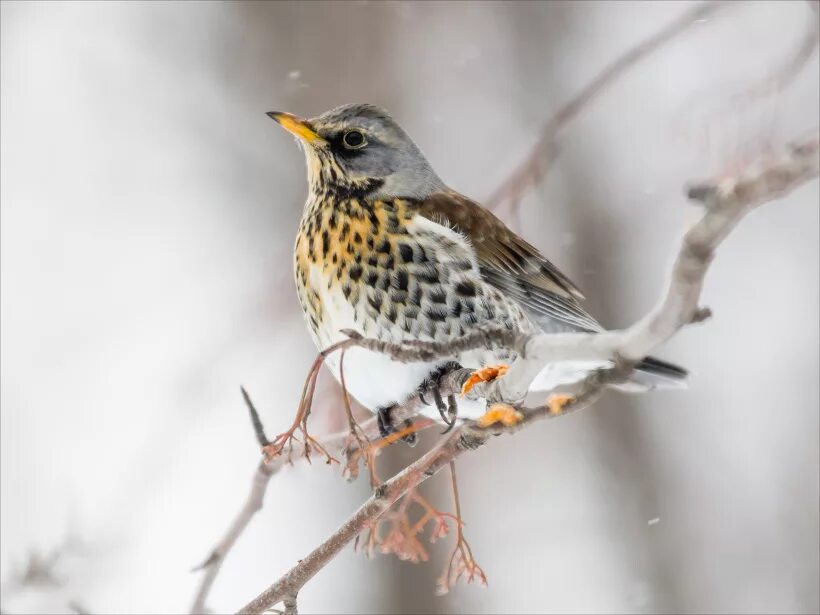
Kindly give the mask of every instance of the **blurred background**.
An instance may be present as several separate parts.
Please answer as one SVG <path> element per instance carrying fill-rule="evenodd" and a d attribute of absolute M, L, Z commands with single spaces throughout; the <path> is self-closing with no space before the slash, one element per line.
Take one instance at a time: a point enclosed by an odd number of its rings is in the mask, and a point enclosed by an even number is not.
<path fill-rule="evenodd" d="M 476 199 L 487 198 L 524 158 L 550 116 L 615 58 L 695 6 L 689 2 L 409 3 L 296 2 L 2 2 L 0 131 L 2 222 L 2 511 L 0 553 L 1 612 L 187 612 L 202 574 L 190 571 L 208 555 L 245 498 L 259 454 L 238 389 L 247 386 L 271 435 L 289 424 L 314 349 L 304 327 L 291 277 L 291 249 L 307 188 L 302 153 L 264 112 L 283 109 L 308 117 L 347 102 L 370 102 L 388 108 L 420 145 L 445 182 Z M 710 322 L 685 330 L 658 353 L 692 370 L 691 390 L 629 397 L 612 392 L 593 408 L 494 442 L 458 463 L 466 531 L 490 587 L 461 586 L 442 598 L 433 593 L 448 545 L 432 545 L 433 562 L 416 566 L 385 555 L 369 560 L 347 547 L 299 595 L 303 613 L 681 612 L 816 613 L 820 610 L 818 387 L 818 181 L 752 214 L 721 248 L 702 297 L 716 314 Z M 817 26 L 817 12 L 806 2 L 735 3 L 700 21 L 624 75 L 561 133 L 561 155 L 544 181 L 521 202 L 519 228 L 586 292 L 589 310 L 609 327 L 627 326 L 659 298 L 682 233 L 699 214 L 682 196 L 686 182 L 730 171 L 749 158 L 801 135 L 818 124 L 818 64 L 816 46 L 784 88 L 766 87 Z M 234 612 L 317 545 L 369 495 L 367 480 L 346 484 L 337 469 L 300 464 L 274 477 L 262 510 L 231 552 L 207 602 L 214 612 Z M 313 431 L 330 431 L 342 423 L 335 385 L 326 378 Z M 382 456 L 384 467 L 399 468 L 421 452 L 400 445 Z M 423 488 L 442 507 L 451 506 L 445 475 Z"/>

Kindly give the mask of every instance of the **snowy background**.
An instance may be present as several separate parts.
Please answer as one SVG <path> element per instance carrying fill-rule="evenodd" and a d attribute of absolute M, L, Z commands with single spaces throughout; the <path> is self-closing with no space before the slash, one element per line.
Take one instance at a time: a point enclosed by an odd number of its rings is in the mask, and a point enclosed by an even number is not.
<path fill-rule="evenodd" d="M 346 102 L 370 102 L 387 107 L 417 141 L 446 182 L 478 200 L 490 194 L 522 159 L 548 116 L 614 58 L 688 9 L 691 3 L 430 3 L 2 2 L 0 128 L 2 227 L 2 475 L 0 574 L 3 613 L 82 612 L 164 613 L 188 611 L 200 576 L 189 570 L 205 558 L 245 497 L 259 455 L 238 390 L 248 387 L 271 434 L 288 424 L 314 350 L 304 328 L 291 279 L 291 248 L 306 191 L 302 154 L 264 112 L 284 109 L 307 117 Z M 594 408 L 495 442 L 460 463 L 462 502 L 473 551 L 489 577 L 489 589 L 463 585 L 443 598 L 433 594 L 446 546 L 434 545 L 435 562 L 416 566 L 383 556 L 369 561 L 349 548 L 302 590 L 301 612 L 818 612 L 820 605 L 818 329 L 818 186 L 816 181 L 750 217 L 724 245 L 706 283 L 704 302 L 715 310 L 713 321 L 686 330 L 659 354 L 693 370 L 692 389 L 635 398 L 611 394 Z M 679 237 L 698 214 L 681 196 L 685 182 L 725 170 L 768 143 L 776 146 L 818 125 L 817 52 L 782 95 L 732 103 L 732 95 L 759 82 L 789 57 L 817 16 L 804 2 L 738 4 L 704 21 L 633 70 L 585 111 L 562 137 L 562 155 L 541 188 L 522 204 L 523 233 L 586 291 L 589 310 L 609 326 L 627 326 L 654 304 L 664 283 Z M 334 530 L 369 493 L 365 480 L 349 485 L 322 463 L 275 476 L 263 509 L 227 559 L 208 604 L 216 612 L 234 612 Z M 396 469 L 419 452 L 396 446 L 384 463 Z M 449 502 L 444 478 L 435 478 L 425 492 L 444 506 Z M 340 407 L 333 406 L 314 423 L 320 431 L 339 424 Z"/>

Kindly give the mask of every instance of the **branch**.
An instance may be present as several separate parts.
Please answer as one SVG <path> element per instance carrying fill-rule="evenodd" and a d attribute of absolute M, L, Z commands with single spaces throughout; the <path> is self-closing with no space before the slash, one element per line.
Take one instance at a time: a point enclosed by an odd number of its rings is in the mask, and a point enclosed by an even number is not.
<path fill-rule="evenodd" d="M 506 202 L 515 207 L 524 195 L 541 181 L 556 158 L 558 153 L 556 143 L 559 133 L 584 109 L 625 73 L 644 59 L 691 28 L 695 24 L 729 4 L 725 2 L 705 2 L 688 10 L 667 26 L 623 54 L 605 68 L 582 90 L 559 109 L 542 130 L 541 135 L 525 160 L 510 176 L 486 201 L 486 206 L 492 210 Z"/>
<path fill-rule="evenodd" d="M 534 378 L 546 364 L 558 360 L 625 360 L 634 364 L 647 356 L 651 350 L 668 340 L 683 326 L 703 319 L 704 314 L 697 306 L 704 278 L 718 245 L 745 215 L 758 205 L 784 196 L 794 189 L 818 175 L 818 134 L 816 130 L 811 136 L 794 143 L 778 157 L 759 160 L 740 176 L 698 183 L 688 188 L 688 197 L 703 204 L 707 210 L 707 214 L 687 232 L 673 269 L 669 288 L 662 302 L 643 319 L 627 330 L 599 333 L 540 334 L 532 338 L 526 346 L 526 361 L 517 361 L 503 378 L 493 383 L 482 392 L 494 399 L 513 400 L 522 399 Z"/>
<path fill-rule="evenodd" d="M 785 90 L 797 76 L 808 62 L 820 42 L 820 26 L 818 4 L 817 0 L 808 0 L 809 17 L 805 32 L 799 43 L 788 57 L 772 71 L 770 75 L 758 84 L 733 97 L 733 102 L 737 103 L 744 98 L 758 98 Z"/>
<path fill-rule="evenodd" d="M 777 159 L 762 160 L 742 176 L 698 183 L 688 188 L 688 197 L 704 204 L 705 214 L 685 235 L 672 274 L 668 290 L 658 307 L 629 329 L 598 334 L 537 335 L 525 342 L 526 353 L 494 387 L 514 380 L 512 388 L 530 380 L 533 369 L 558 359 L 613 359 L 615 367 L 591 373 L 581 384 L 579 393 L 564 408 L 564 412 L 584 408 L 597 400 L 607 386 L 626 377 L 635 363 L 686 325 L 703 318 L 705 312 L 697 307 L 703 280 L 718 246 L 744 216 L 758 205 L 781 197 L 818 175 L 820 164 L 820 136 L 815 133 L 810 137 L 794 144 Z M 554 416 L 547 406 L 520 408 L 522 419 L 516 426 L 481 429 L 471 423 L 465 423 L 418 460 L 386 482 L 333 534 L 273 584 L 241 609 L 240 613 L 260 613 L 287 599 L 294 599 L 303 586 L 340 552 L 344 547 L 388 510 L 398 499 L 467 451 L 480 447 L 492 436 L 525 428 L 537 420 Z M 433 345 L 414 343 L 396 346 L 383 344 L 383 349 L 390 355 L 430 351 Z M 439 349 L 446 357 L 463 340 Z M 513 345 L 522 343 L 519 338 L 509 340 Z M 352 338 L 358 345 L 368 341 Z M 501 336 L 494 333 L 489 336 L 494 339 Z M 380 343 L 370 341 L 369 347 Z"/>
<path fill-rule="evenodd" d="M 190 613 L 206 613 L 206 601 L 215 580 L 227 555 L 256 513 L 262 509 L 265 494 L 271 477 L 281 469 L 282 463 L 271 462 L 266 464 L 263 460 L 258 466 L 253 476 L 251 489 L 245 503 L 224 536 L 213 550 L 205 562 L 194 570 L 206 570 L 201 581 Z"/>

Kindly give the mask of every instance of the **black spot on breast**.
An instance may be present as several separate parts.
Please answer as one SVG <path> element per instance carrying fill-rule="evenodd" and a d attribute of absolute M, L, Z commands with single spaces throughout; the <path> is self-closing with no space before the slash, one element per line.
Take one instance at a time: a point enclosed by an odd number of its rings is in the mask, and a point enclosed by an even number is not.
<path fill-rule="evenodd" d="M 355 282 L 359 280 L 363 272 L 363 268 L 357 264 L 352 264 L 349 269 L 349 276 L 351 281 Z"/>
<path fill-rule="evenodd" d="M 362 238 L 361 234 L 357 231 L 355 233 L 354 231 L 353 239 L 356 244 L 360 244 L 362 242 Z"/>
<path fill-rule="evenodd" d="M 419 314 L 419 308 L 412 306 L 407 306 L 404 311 L 404 315 L 406 320 L 412 320 L 417 318 Z"/>
<path fill-rule="evenodd" d="M 425 249 L 421 245 L 417 245 L 414 254 L 414 262 L 418 264 L 423 264 L 428 262 L 428 257 Z"/>
<path fill-rule="evenodd" d="M 458 283 L 455 288 L 457 294 L 466 297 L 476 297 L 476 286 L 472 281 L 466 280 Z"/>
<path fill-rule="evenodd" d="M 378 281 L 376 287 L 380 290 L 385 291 L 389 288 L 390 282 L 389 275 L 386 273 L 382 273 Z"/>
<path fill-rule="evenodd" d="M 331 211 L 328 222 L 331 230 L 335 230 L 338 224 L 337 219 L 335 212 Z"/>
<path fill-rule="evenodd" d="M 420 282 L 428 284 L 437 284 L 439 281 L 439 277 L 437 269 L 433 266 L 429 266 L 421 268 L 416 272 L 416 277 Z"/>
<path fill-rule="evenodd" d="M 323 258 L 326 258 L 330 248 L 330 240 L 328 231 L 325 229 L 322 233 L 322 252 Z"/>
<path fill-rule="evenodd" d="M 372 308 L 378 312 L 380 312 L 382 304 L 382 297 L 381 293 L 376 293 L 373 295 L 368 297 L 368 302 Z"/>
<path fill-rule="evenodd" d="M 395 212 L 392 208 L 387 209 L 386 207 L 386 211 L 388 211 L 387 222 L 387 226 L 388 230 L 392 232 L 391 229 L 397 228 L 399 223 L 398 218 Z"/>
<path fill-rule="evenodd" d="M 333 264 L 337 264 L 338 262 L 338 254 L 336 253 L 335 252 L 332 256 L 332 262 Z"/>
<path fill-rule="evenodd" d="M 445 304 L 447 298 L 446 293 L 441 286 L 438 286 L 433 288 L 431 292 L 427 295 L 430 301 L 436 304 Z"/>
<path fill-rule="evenodd" d="M 451 308 L 451 314 L 456 317 L 460 316 L 462 312 L 462 305 L 460 301 L 456 301 L 456 302 Z"/>
<path fill-rule="evenodd" d="M 385 316 L 391 323 L 395 323 L 397 318 L 397 311 L 395 305 L 390 305 L 390 306 L 385 315 Z"/>
<path fill-rule="evenodd" d="M 367 274 L 365 280 L 366 285 L 373 287 L 376 283 L 378 279 L 378 275 L 375 270 L 369 269 Z"/>
<path fill-rule="evenodd" d="M 374 245 L 374 241 L 373 237 L 368 237 L 366 242 L 368 247 L 368 248 L 373 249 Z"/>
<path fill-rule="evenodd" d="M 346 284 L 341 288 L 346 299 L 349 299 L 351 293 L 351 289 L 350 285 Z"/>
<path fill-rule="evenodd" d="M 404 264 L 413 261 L 413 251 L 412 247 L 406 244 L 400 243 L 398 246 L 399 254 Z"/>
<path fill-rule="evenodd" d="M 392 270 L 394 266 L 395 262 L 395 260 L 392 254 L 385 259 L 383 267 L 388 270 Z"/>
<path fill-rule="evenodd" d="M 376 249 L 378 253 L 389 254 L 391 250 L 391 245 L 388 239 L 384 239 L 379 245 Z"/>
<path fill-rule="evenodd" d="M 345 221 L 342 226 L 340 234 L 340 239 L 342 240 L 346 239 L 348 235 L 350 230 L 350 226 L 348 221 Z"/>
<path fill-rule="evenodd" d="M 367 264 L 371 267 L 377 267 L 378 265 L 378 258 L 377 256 L 373 254 L 368 257 L 368 259 Z"/>
<path fill-rule="evenodd" d="M 390 301 L 397 304 L 404 304 L 407 299 L 408 295 L 406 291 L 402 291 L 393 289 L 390 290 L 389 297 Z"/>
<path fill-rule="evenodd" d="M 422 294 L 421 286 L 416 285 L 410 293 L 409 298 L 409 302 L 413 305 L 421 307 Z"/>
<path fill-rule="evenodd" d="M 407 291 L 408 289 L 409 279 L 407 271 L 404 269 L 399 269 L 392 275 L 392 286 L 398 290 Z"/>

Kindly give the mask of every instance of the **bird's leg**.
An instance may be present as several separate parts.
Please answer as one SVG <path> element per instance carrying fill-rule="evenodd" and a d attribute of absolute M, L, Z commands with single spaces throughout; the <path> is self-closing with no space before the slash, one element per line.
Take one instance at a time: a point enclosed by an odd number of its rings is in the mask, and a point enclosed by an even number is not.
<path fill-rule="evenodd" d="M 290 428 L 273 439 L 261 448 L 266 461 L 269 461 L 283 453 L 287 447 L 287 462 L 292 464 L 293 441 L 297 439 L 296 432 L 300 432 L 302 436 L 302 454 L 309 462 L 311 450 L 316 450 L 325 457 L 328 464 L 339 461 L 330 454 L 323 445 L 309 434 L 307 428 L 307 420 L 311 412 L 313 398 L 320 369 L 327 354 L 341 347 L 343 343 L 339 343 L 318 354 L 312 366 L 304 385 L 300 401 L 295 418 Z"/>
<path fill-rule="evenodd" d="M 386 438 L 392 434 L 396 434 L 399 430 L 394 426 L 392 418 L 392 412 L 396 405 L 391 405 L 385 407 L 379 408 L 376 413 L 379 432 L 382 438 Z M 414 446 L 417 442 L 416 430 L 412 429 L 413 423 L 409 418 L 404 421 L 404 427 L 401 431 L 405 434 L 399 437 L 410 446 Z"/>
<path fill-rule="evenodd" d="M 441 595 L 449 592 L 462 576 L 468 584 L 476 581 L 485 586 L 487 585 L 487 579 L 484 572 L 474 559 L 471 549 L 464 536 L 463 528 L 464 524 L 461 513 L 454 461 L 450 461 L 451 483 L 455 506 L 456 543 L 449 558 L 448 563 L 437 582 L 437 593 Z"/>
<path fill-rule="evenodd" d="M 375 459 L 382 449 L 402 439 L 411 437 L 415 438 L 417 433 L 432 426 L 435 422 L 427 418 L 420 418 L 415 421 L 406 421 L 402 430 L 391 426 L 388 432 L 384 422 L 383 413 L 377 412 L 377 420 L 382 437 L 376 441 L 367 440 L 367 444 L 363 447 L 357 445 L 356 440 L 352 438 L 345 451 L 347 461 L 345 471 L 349 479 L 355 479 L 358 475 L 359 459 L 363 459 L 370 472 L 371 486 L 375 488 L 379 485 L 380 481 L 376 473 L 376 464 Z"/>
<path fill-rule="evenodd" d="M 433 400 L 442 420 L 448 427 L 442 434 L 447 433 L 454 427 L 458 412 L 456 398 L 453 394 L 448 395 L 446 406 L 441 394 L 441 382 L 444 377 L 456 370 L 462 369 L 461 365 L 455 362 L 448 362 L 435 369 L 422 383 L 418 389 L 418 394 L 422 402 L 429 405 L 429 403 L 425 397 L 426 393 L 431 392 L 433 396 Z"/>
<path fill-rule="evenodd" d="M 370 454 L 374 454 L 381 449 L 386 447 L 401 439 L 403 439 L 409 436 L 414 436 L 419 432 L 433 425 L 433 421 L 426 418 L 421 418 L 414 421 L 406 421 L 404 428 L 396 430 L 394 427 L 392 432 L 373 443 L 369 446 L 368 450 Z"/>
<path fill-rule="evenodd" d="M 451 431 L 455 424 L 457 416 L 458 411 L 456 398 L 454 394 L 449 394 L 447 401 L 447 418 L 444 419 L 446 424 L 449 418 L 448 428 L 441 435 L 447 434 L 450 430 Z"/>
<path fill-rule="evenodd" d="M 463 384 L 461 394 L 465 395 L 477 384 L 483 382 L 490 382 L 506 374 L 510 367 L 505 364 L 497 364 L 499 365 L 486 366 L 473 372 Z"/>

